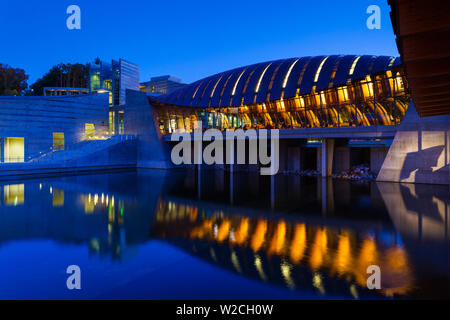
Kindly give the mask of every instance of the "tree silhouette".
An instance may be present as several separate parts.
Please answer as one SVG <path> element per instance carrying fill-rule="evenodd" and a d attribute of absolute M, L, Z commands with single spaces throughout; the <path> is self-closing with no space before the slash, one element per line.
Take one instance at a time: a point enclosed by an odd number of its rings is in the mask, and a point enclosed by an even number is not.
<path fill-rule="evenodd" d="M 60 63 L 60 64 L 53 66 L 45 75 L 30 86 L 33 90 L 34 95 L 43 95 L 43 91 L 44 87 L 65 87 L 88 88 L 89 80 L 89 70 L 88 65 L 77 63 L 73 64 L 67 63 L 69 64 Z"/>
<path fill-rule="evenodd" d="M 23 93 L 23 92 L 28 86 L 27 81 L 28 77 L 23 69 L 13 68 L 8 65 L 0 63 L 0 95 L 7 96 L 19 95 Z"/>

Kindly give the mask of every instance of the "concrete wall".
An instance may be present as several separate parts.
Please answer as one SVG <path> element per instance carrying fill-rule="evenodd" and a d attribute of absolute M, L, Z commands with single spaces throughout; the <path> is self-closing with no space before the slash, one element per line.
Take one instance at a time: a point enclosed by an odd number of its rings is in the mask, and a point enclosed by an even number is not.
<path fill-rule="evenodd" d="M 91 123 L 95 125 L 95 130 L 97 135 L 106 133 L 108 129 L 108 113 L 109 109 L 108 96 L 105 94 L 93 94 L 89 95 L 48 97 L 0 97 L 0 131 L 1 147 L 0 152 L 2 161 L 4 156 L 4 137 L 23 137 L 25 146 L 25 162 L 31 157 L 35 157 L 41 152 L 49 152 L 53 144 L 53 132 L 64 132 L 65 144 L 68 145 L 78 142 L 84 138 L 85 127 L 85 123 Z"/>
<path fill-rule="evenodd" d="M 161 133 L 156 123 L 156 116 L 152 109 L 146 93 L 132 90 L 126 90 L 126 103 L 124 117 L 124 125 L 125 133 L 137 136 L 137 168 L 159 168 L 163 169 L 172 167 L 171 166 L 169 145 L 163 141 Z"/>
<path fill-rule="evenodd" d="M 373 147 L 371 148 L 370 149 L 370 171 L 376 174 L 378 174 L 380 171 L 388 153 L 389 149 L 388 147 Z"/>
<path fill-rule="evenodd" d="M 377 179 L 379 181 L 405 182 L 416 183 L 449 184 L 450 178 L 449 166 L 450 156 L 450 116 L 443 116 L 420 118 L 417 113 L 413 103 L 411 103 L 401 124 L 387 155 Z"/>

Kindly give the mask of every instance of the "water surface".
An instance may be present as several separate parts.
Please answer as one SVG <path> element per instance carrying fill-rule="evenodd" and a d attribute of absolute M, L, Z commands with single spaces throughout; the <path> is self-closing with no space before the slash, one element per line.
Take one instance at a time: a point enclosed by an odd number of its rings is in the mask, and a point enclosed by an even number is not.
<path fill-rule="evenodd" d="M 117 173 L 7 180 L 0 181 L 0 299 L 305 299 L 367 299 L 450 298 L 449 214 L 450 204 L 448 187 L 386 183 L 361 183 L 294 176 L 261 177 L 256 173 L 229 173 L 222 171 L 172 171 L 132 171 Z M 66 267 L 77 264 L 82 270 L 82 291 L 69 291 L 66 286 Z M 381 268 L 382 290 L 367 290 L 367 268 L 372 264 Z"/>

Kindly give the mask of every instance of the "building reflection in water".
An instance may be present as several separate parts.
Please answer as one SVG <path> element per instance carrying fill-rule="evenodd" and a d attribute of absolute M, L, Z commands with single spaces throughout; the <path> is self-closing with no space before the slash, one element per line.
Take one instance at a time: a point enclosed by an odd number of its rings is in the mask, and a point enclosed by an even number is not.
<path fill-rule="evenodd" d="M 201 259 L 246 277 L 296 290 L 317 292 L 327 296 L 343 296 L 355 298 L 376 297 L 450 297 L 450 276 L 449 223 L 450 203 L 447 187 L 375 183 L 363 186 L 344 181 L 301 180 L 296 177 L 290 177 L 272 184 L 238 175 L 233 180 L 233 196 L 223 200 L 229 178 L 224 175 L 223 184 L 214 179 L 211 186 L 205 178 L 200 195 L 192 175 L 181 175 L 181 180 L 172 176 L 155 178 L 136 173 L 91 176 L 4 184 L 0 188 L 2 192 L 0 208 L 0 244 L 21 240 L 50 239 L 65 243 L 87 244 L 90 255 L 119 261 L 124 264 L 136 254 L 138 246 L 154 239 L 163 240 Z M 366 288 L 367 268 L 371 265 L 381 266 L 382 291 L 371 291 Z M 275 207 L 267 200 L 272 192 L 275 196 Z M 223 193 L 215 192 L 214 188 L 220 188 Z"/>
<path fill-rule="evenodd" d="M 366 288 L 368 265 L 379 265 L 382 271 L 382 296 L 406 295 L 414 286 L 414 278 L 408 255 L 397 233 L 393 230 L 389 232 L 369 229 L 361 230 L 312 224 L 303 222 L 234 215 L 229 216 L 220 211 L 209 214 L 192 205 L 161 200 L 159 204 L 153 229 L 153 236 L 169 240 L 186 248 L 197 247 L 196 253 L 201 255 L 200 247 L 209 246 L 208 255 L 201 257 L 246 275 L 256 277 L 264 281 L 279 282 L 292 289 L 310 287 L 321 293 L 346 294 L 356 297 L 372 294 Z"/>
<path fill-rule="evenodd" d="M 15 206 L 23 204 L 24 202 L 25 197 L 24 192 L 24 184 L 13 184 L 9 185 L 5 185 L 3 189 L 4 193 L 4 202 L 6 206 Z"/>

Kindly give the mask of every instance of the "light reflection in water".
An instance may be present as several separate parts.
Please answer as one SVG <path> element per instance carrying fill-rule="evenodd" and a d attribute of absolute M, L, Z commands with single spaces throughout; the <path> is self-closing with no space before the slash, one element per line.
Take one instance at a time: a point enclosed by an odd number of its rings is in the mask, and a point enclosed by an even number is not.
<path fill-rule="evenodd" d="M 306 285 L 300 281 L 307 273 L 311 278 L 311 286 L 321 294 L 327 293 L 327 289 L 333 281 L 340 281 L 347 284 L 348 295 L 358 299 L 361 291 L 366 291 L 367 269 L 370 265 L 379 265 L 382 271 L 382 287 L 381 294 L 385 296 L 402 295 L 406 294 L 414 287 L 414 278 L 411 270 L 409 258 L 402 244 L 395 241 L 398 237 L 393 230 L 389 242 L 381 241 L 377 235 L 377 230 L 359 230 L 294 222 L 274 219 L 268 220 L 264 218 L 233 215 L 228 216 L 220 212 L 209 214 L 197 214 L 193 217 L 192 212 L 201 213 L 201 209 L 191 205 L 161 200 L 156 215 L 156 223 L 153 228 L 155 236 L 170 240 L 181 239 L 197 242 L 205 242 L 215 249 L 211 253 L 228 247 L 230 251 L 229 262 L 238 273 L 257 274 L 261 281 L 270 281 L 277 277 L 281 278 L 286 286 L 291 289 Z M 251 252 L 255 252 L 253 265 L 243 264 L 239 261 L 246 258 Z M 216 254 L 211 254 L 214 261 L 221 264 Z M 271 270 L 272 274 L 268 276 L 264 270 Z M 278 276 L 272 273 L 278 268 Z"/>
<path fill-rule="evenodd" d="M 213 192 L 198 197 L 197 191 L 191 194 L 177 183 L 175 188 L 155 189 L 153 180 L 142 179 L 143 183 L 135 186 L 130 182 L 126 190 L 116 187 L 123 184 L 123 177 L 111 178 L 111 185 L 101 184 L 106 175 L 101 175 L 93 179 L 87 177 L 6 183 L 0 186 L 0 245 L 5 246 L 16 240 L 48 239 L 87 246 L 90 256 L 121 261 L 125 270 L 132 270 L 127 264 L 139 246 L 152 239 L 163 240 L 219 267 L 229 269 L 246 277 L 283 286 L 295 291 L 288 294 L 311 290 L 326 296 L 345 295 L 356 299 L 377 296 L 381 293 L 366 290 L 367 270 L 368 265 L 380 265 L 382 273 L 382 297 L 448 297 L 449 262 L 450 204 L 447 189 L 427 186 L 378 183 L 362 190 L 354 185 L 339 182 L 340 195 L 328 194 L 325 198 L 321 182 L 300 184 L 301 188 L 276 189 L 276 205 L 272 210 L 269 204 L 253 205 L 246 197 L 257 197 L 258 202 L 266 187 L 250 188 L 245 184 L 234 183 L 233 206 L 219 201 Z M 291 196 L 282 199 L 283 191 L 301 190 Z M 327 215 L 323 216 L 320 209 L 327 207 Z M 157 255 L 147 259 L 158 259 Z"/>
<path fill-rule="evenodd" d="M 10 185 L 5 185 L 4 188 L 4 201 L 5 205 L 10 206 L 15 206 L 20 205 L 24 203 L 25 196 L 24 191 L 24 184 L 14 184 Z"/>

